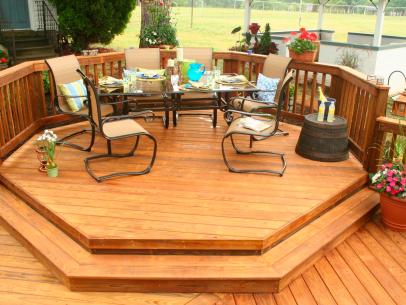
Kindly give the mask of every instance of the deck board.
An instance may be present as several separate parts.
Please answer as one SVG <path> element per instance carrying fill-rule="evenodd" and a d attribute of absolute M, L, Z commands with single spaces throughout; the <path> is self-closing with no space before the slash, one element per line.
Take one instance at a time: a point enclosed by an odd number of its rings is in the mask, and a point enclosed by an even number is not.
<path fill-rule="evenodd" d="M 308 160 L 296 155 L 294 150 L 301 128 L 283 123 L 281 128 L 291 133 L 288 137 L 275 137 L 263 143 L 255 143 L 256 147 L 272 149 L 285 152 L 288 163 L 287 171 L 282 178 L 264 174 L 235 174 L 227 171 L 222 159 L 220 145 L 222 135 L 226 127 L 223 121 L 217 129 L 210 128 L 210 123 L 204 117 L 182 117 L 177 128 L 163 129 L 159 120 L 147 123 L 139 122 L 158 139 L 158 151 L 157 160 L 152 172 L 148 175 L 111 180 L 100 184 L 91 179 L 84 169 L 83 158 L 90 154 L 64 147 L 58 147 L 58 162 L 60 169 L 60 178 L 50 179 L 38 172 L 32 141 L 28 142 L 3 163 L 0 172 L 3 182 L 20 194 L 45 216 L 51 215 L 50 219 L 83 245 L 92 249 L 129 249 L 146 250 L 163 249 L 220 250 L 262 251 L 294 231 L 299 227 L 333 205 L 339 200 L 364 184 L 367 175 L 355 157 L 343 162 L 325 163 Z M 145 163 L 152 147 L 142 141 L 137 157 L 99 162 L 94 165 L 98 173 L 124 168 L 138 169 Z M 230 146 L 227 151 L 241 166 L 272 167 L 278 166 L 278 159 L 261 156 L 238 156 L 232 153 Z M 130 140 L 120 140 L 113 148 L 114 152 L 128 150 L 132 144 Z M 94 147 L 94 153 L 104 152 L 105 143 L 99 136 Z M 57 129 L 56 133 L 61 136 L 80 127 L 76 125 Z M 85 135 L 75 139 L 83 145 L 89 139 Z M 248 144 L 242 140 L 238 140 L 240 144 Z"/>

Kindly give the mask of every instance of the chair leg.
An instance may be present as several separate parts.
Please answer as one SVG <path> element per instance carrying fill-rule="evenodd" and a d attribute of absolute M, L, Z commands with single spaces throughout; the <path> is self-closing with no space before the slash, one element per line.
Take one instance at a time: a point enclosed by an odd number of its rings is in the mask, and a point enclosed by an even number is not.
<path fill-rule="evenodd" d="M 228 160 L 225 151 L 225 142 L 228 136 L 223 138 L 222 143 L 222 153 L 224 162 L 230 172 L 239 173 L 267 173 L 276 174 L 282 177 L 286 169 L 287 165 L 285 158 L 283 153 L 281 153 L 270 151 L 265 151 L 253 150 L 245 151 L 238 148 L 235 143 L 233 139 L 232 135 L 230 135 L 231 142 L 233 147 L 238 154 L 266 154 L 278 156 L 280 157 L 282 164 L 281 170 L 258 169 L 239 169 L 232 166 Z"/>
<path fill-rule="evenodd" d="M 57 145 L 60 145 L 69 147 L 80 150 L 81 151 L 86 151 L 90 152 L 94 144 L 96 131 L 94 126 L 92 125 L 94 124 L 89 124 L 91 125 L 91 129 L 84 129 L 73 133 L 66 136 L 62 138 L 57 141 Z M 66 141 L 66 140 L 74 137 L 80 135 L 81 135 L 85 133 L 91 133 L 91 139 L 89 145 L 90 146 L 85 147 Z"/>
<path fill-rule="evenodd" d="M 213 109 L 212 122 L 213 128 L 216 128 L 217 124 L 217 109 Z"/>
<path fill-rule="evenodd" d="M 157 147 L 157 143 L 154 137 L 146 133 L 145 136 L 151 139 L 154 145 L 153 152 L 151 159 L 148 165 L 144 170 L 140 171 L 117 172 L 102 176 L 97 176 L 90 167 L 90 161 L 98 159 L 107 158 L 121 158 L 134 156 L 136 150 L 138 146 L 140 137 L 142 135 L 137 135 L 136 141 L 133 147 L 129 153 L 123 154 L 116 154 L 110 153 L 91 156 L 84 159 L 85 167 L 90 176 L 99 182 L 117 177 L 141 175 L 149 173 L 151 170 L 156 158 Z"/>

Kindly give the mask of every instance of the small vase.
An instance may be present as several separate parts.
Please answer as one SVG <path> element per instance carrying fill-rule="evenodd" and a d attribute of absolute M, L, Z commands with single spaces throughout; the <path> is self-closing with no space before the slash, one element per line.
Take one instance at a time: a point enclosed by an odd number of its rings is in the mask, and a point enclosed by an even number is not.
<path fill-rule="evenodd" d="M 47 173 L 48 177 L 58 177 L 58 167 L 55 167 L 51 168 L 47 168 Z"/>
<path fill-rule="evenodd" d="M 314 62 L 315 60 L 316 55 L 316 51 L 307 51 L 303 53 L 299 54 L 289 49 L 289 55 L 294 61 L 307 62 Z"/>
<path fill-rule="evenodd" d="M 389 196 L 381 192 L 380 198 L 381 208 L 382 220 L 386 226 L 393 230 L 398 231 L 406 231 L 406 200 L 398 198 L 393 196 Z"/>
<path fill-rule="evenodd" d="M 41 172 L 46 172 L 47 170 L 46 166 L 48 157 L 47 152 L 45 148 L 36 148 L 37 158 L 40 163 L 40 165 L 38 169 Z"/>

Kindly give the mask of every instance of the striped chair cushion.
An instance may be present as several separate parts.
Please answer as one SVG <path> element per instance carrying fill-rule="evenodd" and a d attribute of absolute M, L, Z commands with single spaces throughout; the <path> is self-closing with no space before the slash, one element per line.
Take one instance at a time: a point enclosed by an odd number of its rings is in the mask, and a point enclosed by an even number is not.
<path fill-rule="evenodd" d="M 65 98 L 67 103 L 69 106 L 72 112 L 76 112 L 81 110 L 83 107 L 84 101 L 86 100 L 87 96 L 87 90 L 83 82 L 84 81 L 80 79 L 76 81 L 71 83 L 64 84 L 60 84 L 59 87 L 60 91 Z"/>

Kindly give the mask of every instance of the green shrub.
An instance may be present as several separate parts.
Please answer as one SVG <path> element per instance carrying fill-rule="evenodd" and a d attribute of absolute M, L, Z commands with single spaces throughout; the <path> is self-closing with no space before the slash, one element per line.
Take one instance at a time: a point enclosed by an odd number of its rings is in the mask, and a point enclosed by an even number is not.
<path fill-rule="evenodd" d="M 126 26 L 136 5 L 136 0 L 96 0 L 92 1 L 76 0 L 49 0 L 57 7 L 59 25 L 61 33 L 68 37 L 74 50 L 79 51 L 88 48 L 89 44 L 98 43 L 107 44 L 111 42 L 115 35 L 122 33 Z"/>

